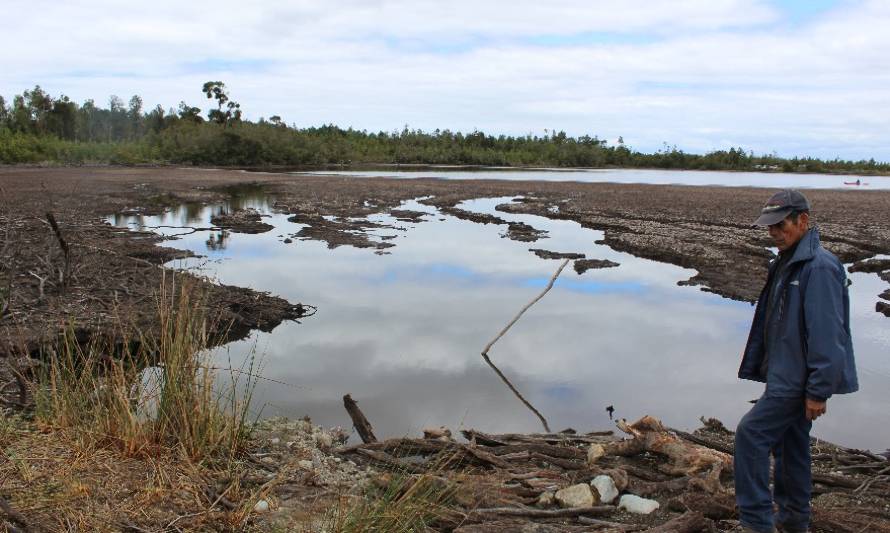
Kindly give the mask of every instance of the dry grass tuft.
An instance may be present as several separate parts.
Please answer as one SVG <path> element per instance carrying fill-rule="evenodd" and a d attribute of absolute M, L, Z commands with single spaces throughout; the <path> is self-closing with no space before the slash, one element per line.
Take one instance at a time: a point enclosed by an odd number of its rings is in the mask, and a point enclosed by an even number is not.
<path fill-rule="evenodd" d="M 219 375 L 211 360 L 207 325 L 202 311 L 200 298 L 195 298 L 188 286 L 168 290 L 165 283 L 157 298 L 157 331 L 113 344 L 94 339 L 85 345 L 77 341 L 74 328 L 68 328 L 58 345 L 47 351 L 35 390 L 35 412 L 37 423 L 49 428 L 70 429 L 84 449 L 113 446 L 128 455 L 160 456 L 171 450 L 179 451 L 191 461 L 229 461 L 243 449 L 248 433 L 248 411 L 255 382 L 253 372 L 233 372 L 228 386 L 219 387 Z M 147 384 L 147 370 L 156 370 L 157 379 Z"/>

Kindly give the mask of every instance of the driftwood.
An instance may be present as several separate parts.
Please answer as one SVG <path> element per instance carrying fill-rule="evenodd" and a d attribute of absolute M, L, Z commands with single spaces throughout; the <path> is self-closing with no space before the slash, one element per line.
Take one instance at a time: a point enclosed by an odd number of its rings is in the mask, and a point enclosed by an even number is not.
<path fill-rule="evenodd" d="M 532 528 L 527 519 L 515 518 L 490 521 L 462 525 L 453 531 L 453 533 L 565 533 L 585 533 L 590 531 L 590 527 L 582 525 L 572 525 L 560 523 L 534 523 Z M 584 517 L 579 517 L 579 523 Z"/>
<path fill-rule="evenodd" d="M 355 452 L 370 459 L 373 464 L 386 468 L 393 469 L 397 471 L 418 474 L 423 473 L 427 470 L 420 466 L 400 460 L 384 452 L 358 448 Z"/>
<path fill-rule="evenodd" d="M 466 463 L 508 470 L 513 467 L 510 463 L 487 450 L 466 444 L 448 441 L 402 438 L 397 438 L 379 442 L 375 442 L 339 448 L 334 451 L 339 455 L 358 454 L 390 467 L 398 469 L 402 467 L 405 471 L 412 472 L 426 471 L 424 468 L 418 469 L 418 464 L 406 463 L 397 460 L 398 457 L 439 455 L 443 453 L 452 453 L 457 455 L 450 457 L 442 456 L 441 460 L 435 462 L 432 466 L 440 469 L 457 467 Z"/>
<path fill-rule="evenodd" d="M 700 513 L 693 511 L 689 511 L 680 516 L 653 528 L 644 530 L 653 533 L 694 533 L 710 531 L 716 531 L 714 524 Z"/>
<path fill-rule="evenodd" d="M 599 529 L 599 528 L 624 532 L 630 532 L 639 531 L 647 529 L 647 526 L 632 524 L 626 524 L 581 516 L 578 519 L 578 523 L 595 526 Z"/>
<path fill-rule="evenodd" d="M 611 442 L 615 440 L 613 431 L 604 431 L 590 432 L 580 435 L 572 433 L 520 434 L 489 434 L 476 430 L 471 429 L 460 431 L 467 440 L 488 446 L 501 446 L 513 444 L 556 444 L 569 445 Z"/>
<path fill-rule="evenodd" d="M 622 419 L 617 424 L 620 429 L 634 438 L 607 445 L 606 450 L 608 454 L 627 456 L 636 455 L 645 451 L 659 454 L 668 458 L 670 463 L 659 465 L 660 469 L 670 475 L 691 475 L 703 472 L 708 472 L 707 485 L 701 488 L 715 493 L 720 490 L 719 476 L 724 469 L 729 470 L 732 466 L 732 457 L 722 452 L 686 441 L 673 434 L 655 418 L 647 415 L 631 425 Z"/>
<path fill-rule="evenodd" d="M 356 402 L 352 399 L 350 394 L 346 394 L 343 398 L 344 406 L 351 418 L 354 426 L 363 442 L 368 443 L 378 442 L 370 424 L 358 406 Z"/>
<path fill-rule="evenodd" d="M 486 517 L 499 516 L 524 517 L 531 518 L 567 518 L 585 515 L 594 516 L 603 516 L 614 513 L 616 510 L 615 506 L 604 505 L 602 506 L 578 507 L 562 509 L 556 509 L 550 510 L 534 508 L 512 507 L 491 508 L 483 509 L 475 509 L 469 513 L 467 519 L 477 521 Z"/>
<path fill-rule="evenodd" d="M 488 353 L 493 346 L 519 319 L 529 308 L 542 298 L 552 287 L 556 279 L 568 263 L 566 258 L 550 279 L 547 285 L 540 294 L 524 306 L 514 318 L 498 333 L 496 337 L 489 342 L 482 351 L 481 355 L 484 360 L 494 371 L 498 376 L 526 407 L 532 411 L 539 419 L 544 427 L 545 431 L 550 432 L 549 424 L 543 415 L 526 399 L 522 395 L 513 385 L 510 381 L 490 359 Z"/>
<path fill-rule="evenodd" d="M 689 492 L 672 499 L 668 503 L 668 508 L 672 510 L 681 512 L 688 511 L 695 511 L 701 513 L 707 518 L 715 520 L 723 520 L 735 518 L 737 514 L 736 505 L 734 495 L 730 494 L 713 495 L 697 492 Z"/>
<path fill-rule="evenodd" d="M 411 476 L 435 476 L 454 487 L 454 499 L 449 508 L 460 519 L 447 522 L 458 533 L 506 532 L 569 533 L 594 530 L 615 533 L 645 530 L 665 533 L 724 530 L 737 515 L 730 481 L 721 478 L 721 472 L 731 473 L 731 455 L 721 452 L 730 448 L 731 433 L 715 422 L 694 434 L 669 429 L 654 418 L 648 416 L 632 424 L 620 420 L 617 426 L 632 437 L 624 440 L 601 433 L 490 434 L 470 429 L 461 432 L 469 443 L 431 438 L 397 438 L 339 448 L 334 452 L 364 464 L 372 464 Z M 890 463 L 881 456 L 813 441 L 815 494 L 830 490 L 854 501 L 862 496 L 881 499 L 890 485 Z M 562 509 L 554 507 L 553 492 L 577 484 L 586 484 L 599 475 L 611 476 L 619 492 L 657 499 L 672 515 L 660 513 L 642 521 L 623 512 L 607 518 L 600 514 L 617 510 L 615 502 L 595 507 Z M 890 518 L 884 510 L 857 506 L 856 528 L 842 528 L 844 508 L 840 507 L 828 514 L 815 515 L 822 531 L 833 532 L 847 531 L 890 531 Z M 601 447 L 605 455 L 590 454 L 594 446 Z"/>

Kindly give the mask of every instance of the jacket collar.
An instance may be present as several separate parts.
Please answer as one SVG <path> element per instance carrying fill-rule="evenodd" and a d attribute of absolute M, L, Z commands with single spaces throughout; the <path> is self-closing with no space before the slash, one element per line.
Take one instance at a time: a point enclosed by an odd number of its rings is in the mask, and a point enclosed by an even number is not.
<path fill-rule="evenodd" d="M 793 255 L 789 261 L 789 264 L 812 259 L 820 246 L 820 237 L 818 229 L 819 228 L 813 227 L 803 236 L 799 242 Z"/>

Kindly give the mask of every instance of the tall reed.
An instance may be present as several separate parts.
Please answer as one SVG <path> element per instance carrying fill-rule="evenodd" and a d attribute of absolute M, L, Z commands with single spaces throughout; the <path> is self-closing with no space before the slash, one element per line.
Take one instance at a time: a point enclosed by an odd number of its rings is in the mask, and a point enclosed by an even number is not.
<path fill-rule="evenodd" d="M 187 283 L 180 286 L 164 282 L 156 297 L 156 322 L 154 326 L 136 333 L 121 318 L 116 325 L 120 334 L 78 343 L 75 327 L 69 326 L 58 343 L 46 350 L 35 393 L 36 418 L 41 424 L 74 431 L 84 442 L 92 444 L 114 444 L 130 454 L 151 453 L 159 448 L 177 449 L 194 461 L 230 459 L 242 450 L 249 435 L 249 408 L 257 378 L 251 369 L 247 372 L 232 371 L 229 379 L 224 383 L 212 361 L 210 331 L 200 296 Z M 159 378 L 152 386 L 146 386 L 144 370 L 154 368 Z"/>

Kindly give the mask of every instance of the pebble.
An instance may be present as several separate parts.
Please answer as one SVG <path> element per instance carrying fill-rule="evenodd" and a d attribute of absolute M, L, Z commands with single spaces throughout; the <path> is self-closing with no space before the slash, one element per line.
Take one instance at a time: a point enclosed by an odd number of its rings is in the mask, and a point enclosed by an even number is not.
<path fill-rule="evenodd" d="M 270 506 L 269 501 L 261 499 L 253 506 L 253 511 L 257 513 L 265 513 L 270 510 Z"/>

